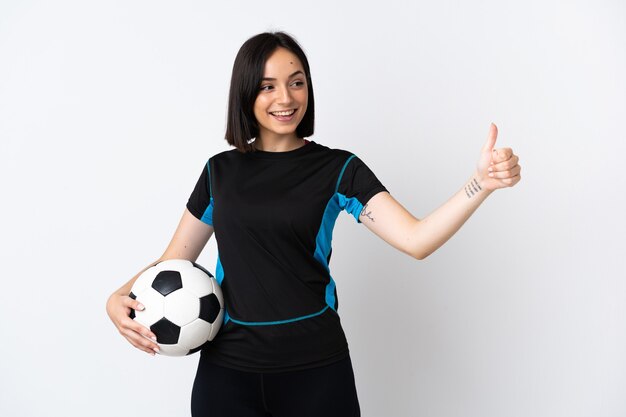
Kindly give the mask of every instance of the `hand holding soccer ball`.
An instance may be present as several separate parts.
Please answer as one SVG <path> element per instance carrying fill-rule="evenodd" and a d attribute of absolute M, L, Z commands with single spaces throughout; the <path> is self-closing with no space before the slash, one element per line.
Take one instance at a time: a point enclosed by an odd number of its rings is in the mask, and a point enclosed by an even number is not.
<path fill-rule="evenodd" d="M 119 314 L 108 313 L 120 331 L 134 346 L 151 353 L 151 349 L 158 347 L 157 352 L 170 356 L 185 356 L 199 351 L 206 342 L 213 340 L 221 325 L 224 313 L 224 303 L 221 289 L 213 276 L 198 264 L 184 259 L 170 259 L 156 264 L 142 272 L 133 285 L 129 296 L 112 296 L 111 307 L 107 306 L 107 310 L 119 310 L 121 303 L 125 308 L 125 318 L 116 321 L 114 317 L 119 317 Z M 157 344 L 145 338 L 156 337 Z"/>
<path fill-rule="evenodd" d="M 132 309 L 140 310 L 144 308 L 139 302 L 126 295 L 121 295 L 117 293 L 113 293 L 109 298 L 107 302 L 107 312 L 120 334 L 126 338 L 133 346 L 152 355 L 158 352 L 159 347 L 156 341 L 156 335 L 147 328 L 129 317 L 130 313 Z"/>

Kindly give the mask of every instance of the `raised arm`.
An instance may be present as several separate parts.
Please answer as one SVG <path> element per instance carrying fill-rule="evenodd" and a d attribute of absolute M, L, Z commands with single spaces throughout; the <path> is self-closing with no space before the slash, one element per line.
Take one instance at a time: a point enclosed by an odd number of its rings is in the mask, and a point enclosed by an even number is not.
<path fill-rule="evenodd" d="M 426 258 L 454 235 L 479 206 L 494 190 L 515 185 L 521 178 L 520 173 L 521 167 L 518 163 L 519 159 L 510 148 L 493 149 L 497 136 L 497 127 L 492 123 L 487 141 L 482 149 L 476 171 L 466 182 L 463 187 L 441 206 L 421 220 L 415 217 L 387 192 L 381 192 L 372 197 L 364 206 L 359 218 L 366 227 L 395 248 L 419 260 Z"/>

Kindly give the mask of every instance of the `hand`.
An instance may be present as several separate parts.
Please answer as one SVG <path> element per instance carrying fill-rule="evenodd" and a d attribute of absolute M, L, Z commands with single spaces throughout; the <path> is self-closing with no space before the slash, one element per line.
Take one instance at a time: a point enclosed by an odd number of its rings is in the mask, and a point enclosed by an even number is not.
<path fill-rule="evenodd" d="M 511 187 L 518 183 L 521 178 L 520 173 L 521 167 L 518 163 L 519 157 L 513 154 L 512 148 L 506 148 L 494 149 L 498 131 L 496 125 L 492 123 L 490 129 L 487 141 L 481 150 L 476 172 L 477 180 L 481 187 L 490 192 L 500 188 Z"/>
<path fill-rule="evenodd" d="M 113 293 L 109 298 L 107 302 L 106 309 L 109 316 L 120 333 L 123 336 L 135 347 L 154 356 L 156 351 L 158 354 L 158 344 L 150 339 L 156 340 L 156 336 L 149 329 L 129 317 L 131 308 L 138 310 L 142 310 L 145 308 L 139 302 L 126 295 L 121 295 L 117 293 Z"/>

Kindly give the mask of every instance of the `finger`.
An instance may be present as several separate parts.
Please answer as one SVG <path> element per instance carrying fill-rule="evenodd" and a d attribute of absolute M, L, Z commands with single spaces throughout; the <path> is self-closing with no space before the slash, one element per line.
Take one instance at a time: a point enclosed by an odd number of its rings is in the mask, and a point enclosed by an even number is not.
<path fill-rule="evenodd" d="M 488 175 L 493 178 L 500 179 L 512 178 L 519 174 L 521 170 L 521 166 L 519 165 L 515 165 L 515 166 L 509 169 L 500 171 L 490 172 Z"/>
<path fill-rule="evenodd" d="M 503 179 L 499 179 L 497 180 L 506 186 L 510 187 L 514 185 L 520 181 L 521 177 L 519 174 L 512 177 Z"/>
<path fill-rule="evenodd" d="M 482 151 L 485 152 L 492 152 L 494 146 L 497 138 L 497 132 L 498 134 L 497 126 L 493 123 L 491 123 L 487 139 L 483 147 Z"/>
<path fill-rule="evenodd" d="M 122 328 L 122 334 L 131 344 L 137 348 L 149 353 L 159 351 L 159 346 L 156 342 L 156 336 L 154 340 L 148 335 L 153 333 L 148 329 L 132 320 L 132 324 Z"/>
<path fill-rule="evenodd" d="M 138 301 L 128 296 L 124 297 L 123 302 L 125 306 L 136 310 L 143 311 L 146 307 Z"/>
<path fill-rule="evenodd" d="M 505 161 L 511 158 L 513 154 L 513 152 L 511 148 L 497 148 L 499 149 L 494 149 L 493 154 L 494 152 L 493 159 L 494 163 Z"/>
<path fill-rule="evenodd" d="M 143 325 L 135 320 L 129 318 L 124 320 L 122 326 L 128 328 L 146 338 L 152 340 L 156 342 L 157 337 L 149 328 Z"/>
<path fill-rule="evenodd" d="M 508 170 L 518 164 L 519 158 L 517 155 L 513 155 L 511 158 L 505 161 L 497 163 L 492 164 L 488 169 L 490 172 L 493 171 L 498 172 L 496 171 L 501 171 Z"/>
<path fill-rule="evenodd" d="M 121 334 L 126 337 L 131 344 L 135 347 L 148 353 L 153 353 L 158 352 L 159 348 L 158 344 L 144 336 L 141 332 L 141 329 L 137 329 L 134 327 L 129 326 L 129 327 L 122 328 Z"/>

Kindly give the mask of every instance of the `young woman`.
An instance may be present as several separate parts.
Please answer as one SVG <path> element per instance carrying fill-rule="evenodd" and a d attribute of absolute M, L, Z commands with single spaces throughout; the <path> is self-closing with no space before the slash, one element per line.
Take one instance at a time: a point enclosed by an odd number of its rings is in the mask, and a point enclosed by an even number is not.
<path fill-rule="evenodd" d="M 218 246 L 218 261 L 214 272 L 225 296 L 226 314 L 218 336 L 202 348 L 190 403 L 193 416 L 353 417 L 361 415 L 347 343 L 338 314 L 338 298 L 329 267 L 333 226 L 340 211 L 344 210 L 393 247 L 421 261 L 447 241 L 494 190 L 515 185 L 520 179 L 519 159 L 510 148 L 493 149 L 498 131 L 492 123 L 487 140 L 481 151 L 476 170 L 461 189 L 438 209 L 420 221 L 396 201 L 362 160 L 346 150 L 329 148 L 308 139 L 314 132 L 314 100 L 310 69 L 306 56 L 295 40 L 283 32 L 259 34 L 245 41 L 234 62 L 229 101 L 226 140 L 236 148 L 213 155 L 203 167 L 174 236 L 162 256 L 112 294 L 107 303 L 107 312 L 120 333 L 135 347 L 152 355 L 159 350 L 151 331 L 128 317 L 131 309 L 144 309 L 128 295 L 134 282 L 145 269 L 165 259 L 180 258 L 196 261 L 214 231 Z"/>

